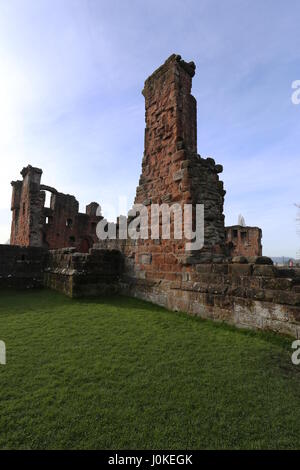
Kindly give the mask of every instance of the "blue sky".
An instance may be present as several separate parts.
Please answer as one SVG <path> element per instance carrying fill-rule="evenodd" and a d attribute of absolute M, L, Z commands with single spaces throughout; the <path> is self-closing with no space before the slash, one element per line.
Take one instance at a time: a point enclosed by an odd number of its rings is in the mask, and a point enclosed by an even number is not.
<path fill-rule="evenodd" d="M 128 197 L 129 204 L 133 200 L 140 173 L 143 150 L 144 124 L 144 100 L 141 94 L 144 80 L 172 53 L 178 53 L 187 61 L 194 60 L 197 68 L 192 91 L 198 102 L 198 153 L 204 157 L 211 156 L 225 167 L 222 176 L 226 190 L 225 207 L 226 226 L 236 223 L 239 213 L 243 214 L 248 225 L 259 225 L 263 230 L 264 255 L 295 256 L 300 246 L 300 239 L 296 232 L 296 202 L 300 202 L 299 182 L 300 178 L 300 107 L 291 103 L 292 82 L 300 78 L 300 4 L 298 0 L 158 0 L 0 0 L 0 242 L 7 242 L 10 230 L 10 181 L 19 178 L 21 168 L 29 163 L 44 169 L 43 182 L 63 192 L 74 194 L 80 202 L 81 211 L 89 201 L 97 200 L 104 208 L 115 204 L 118 196 Z"/>

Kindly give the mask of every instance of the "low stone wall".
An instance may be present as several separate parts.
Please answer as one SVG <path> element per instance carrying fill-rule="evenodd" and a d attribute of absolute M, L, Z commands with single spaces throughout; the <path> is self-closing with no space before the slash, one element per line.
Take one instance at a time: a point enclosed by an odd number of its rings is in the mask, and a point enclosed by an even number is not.
<path fill-rule="evenodd" d="M 91 249 L 89 254 L 76 253 L 74 248 L 62 249 L 48 252 L 41 248 L 0 245 L 0 287 L 31 288 L 44 285 L 59 291 L 71 297 L 95 296 L 105 294 L 123 294 L 143 299 L 176 311 L 181 311 L 218 321 L 223 321 L 241 327 L 268 330 L 300 338 L 300 268 L 276 268 L 268 257 L 235 257 L 231 262 L 185 265 L 176 264 L 177 271 L 167 277 L 163 271 L 154 269 L 152 256 L 137 265 L 134 253 L 127 246 L 115 243 L 103 248 Z"/>
<path fill-rule="evenodd" d="M 193 266 L 193 271 L 177 273 L 177 280 L 172 281 L 160 279 L 147 278 L 147 272 L 144 279 L 128 273 L 123 276 L 122 290 L 124 294 L 147 300 L 175 311 L 182 311 L 205 318 L 226 322 L 241 327 L 270 330 L 300 338 L 300 269 L 285 269 L 275 267 L 271 264 L 260 264 L 268 262 L 268 258 L 257 257 L 249 260 L 237 258 L 237 262 L 216 264 L 200 264 Z"/>
<path fill-rule="evenodd" d="M 43 272 L 47 256 L 47 250 L 37 247 L 25 247 L 6 245 L 0 245 L 0 288 L 29 288 L 42 287 L 43 283 Z"/>
<path fill-rule="evenodd" d="M 44 285 L 59 291 L 71 297 L 94 296 L 105 294 L 111 294 L 119 291 L 119 281 L 121 273 L 123 269 L 123 257 L 120 251 L 112 250 L 91 249 L 88 254 L 76 253 L 75 249 L 69 248 L 51 251 L 49 251 L 48 264 L 45 270 L 44 277 Z"/>

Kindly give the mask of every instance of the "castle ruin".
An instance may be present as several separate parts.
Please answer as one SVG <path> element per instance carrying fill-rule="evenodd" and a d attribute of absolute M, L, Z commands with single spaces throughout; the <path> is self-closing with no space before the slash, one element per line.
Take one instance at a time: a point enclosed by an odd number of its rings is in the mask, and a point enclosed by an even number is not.
<path fill-rule="evenodd" d="M 102 218 L 97 212 L 99 205 L 95 202 L 90 203 L 86 208 L 86 214 L 79 212 L 79 204 L 74 196 L 61 193 L 49 186 L 41 185 L 42 170 L 29 165 L 20 172 L 24 180 L 13 181 L 11 184 L 13 189 L 11 206 L 12 214 L 12 219 L 10 244 L 21 246 L 44 247 L 50 249 L 55 249 L 67 247 L 75 247 L 78 252 L 88 252 L 89 250 L 97 240 L 96 231 L 97 224 Z M 50 207 L 45 207 L 46 192 L 51 193 Z"/>
<path fill-rule="evenodd" d="M 254 227 L 236 226 L 225 228 L 223 210 L 225 191 L 219 177 L 223 168 L 211 158 L 203 158 L 197 154 L 196 101 L 191 94 L 192 79 L 195 73 L 195 65 L 182 60 L 180 56 L 174 54 L 146 80 L 143 92 L 146 109 L 145 145 L 140 181 L 136 191 L 135 203 L 144 205 L 149 213 L 153 204 L 176 204 L 181 208 L 186 204 L 204 204 L 204 247 L 198 250 L 186 251 L 184 240 L 175 239 L 171 225 L 171 239 L 158 238 L 98 240 L 94 228 L 102 217 L 96 214 L 96 203 L 88 206 L 86 215 L 78 213 L 78 203 L 73 196 L 63 195 L 51 189 L 52 195 L 50 209 L 44 207 L 44 191 L 50 189 L 40 184 L 41 170 L 29 166 L 23 170 L 23 182 L 14 182 L 12 204 L 13 216 L 11 242 L 19 247 L 0 246 L 0 253 L 6 260 L 1 269 L 6 273 L 18 262 L 13 279 L 32 279 L 33 273 L 23 274 L 19 246 L 43 250 L 43 262 L 38 264 L 34 275 L 42 284 L 72 296 L 97 295 L 110 292 L 138 297 L 169 308 L 244 327 L 268 329 L 300 338 L 300 270 L 274 267 L 271 259 L 261 256 L 261 229 Z M 22 248 L 22 257 L 27 257 L 26 249 Z M 3 274 L 3 283 L 10 282 Z M 70 244 L 72 235 L 76 239 Z M 85 246 L 82 240 L 88 240 Z"/>

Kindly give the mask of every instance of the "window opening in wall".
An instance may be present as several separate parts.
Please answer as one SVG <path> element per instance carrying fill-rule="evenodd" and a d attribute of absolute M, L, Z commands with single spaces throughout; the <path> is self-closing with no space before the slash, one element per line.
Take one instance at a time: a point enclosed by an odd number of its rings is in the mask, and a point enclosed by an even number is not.
<path fill-rule="evenodd" d="M 241 238 L 244 242 L 245 240 L 246 242 L 247 232 L 244 231 L 242 232 L 241 233 Z"/>
<path fill-rule="evenodd" d="M 45 200 L 44 207 L 46 208 L 50 208 L 51 204 L 51 193 L 49 191 L 45 191 Z"/>

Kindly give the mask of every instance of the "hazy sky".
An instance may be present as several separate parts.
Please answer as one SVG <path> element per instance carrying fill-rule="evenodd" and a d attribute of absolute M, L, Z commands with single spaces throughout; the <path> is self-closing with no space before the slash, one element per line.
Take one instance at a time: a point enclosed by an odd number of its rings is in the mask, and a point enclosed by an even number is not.
<path fill-rule="evenodd" d="M 296 231 L 296 209 L 293 203 L 300 202 L 300 177 L 300 107 L 291 103 L 292 82 L 300 77 L 300 0 L 19 0 L 0 0 L 0 242 L 6 242 L 10 232 L 10 218 L 11 180 L 20 178 L 19 171 L 29 163 L 43 169 L 43 183 L 77 196 L 82 211 L 90 201 L 97 200 L 103 207 L 115 204 L 119 195 L 127 197 L 130 204 L 133 200 L 141 168 L 144 130 L 144 99 L 141 93 L 144 80 L 172 53 L 178 53 L 187 61 L 194 60 L 197 68 L 192 91 L 198 102 L 198 152 L 204 157 L 211 156 L 224 166 L 223 179 L 226 191 L 225 202 L 226 226 L 236 223 L 240 212 L 248 224 L 262 227 L 264 255 L 295 256 L 300 244 Z"/>

